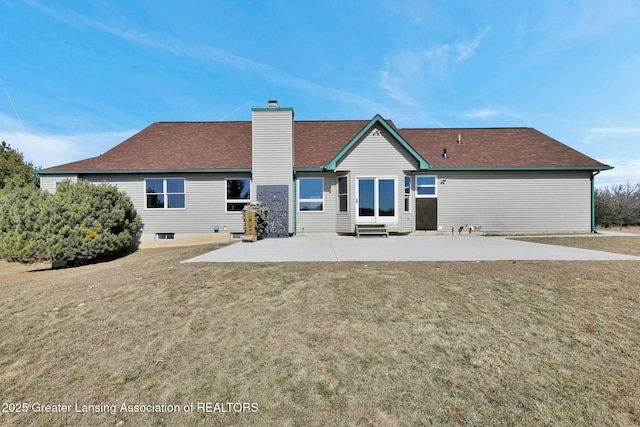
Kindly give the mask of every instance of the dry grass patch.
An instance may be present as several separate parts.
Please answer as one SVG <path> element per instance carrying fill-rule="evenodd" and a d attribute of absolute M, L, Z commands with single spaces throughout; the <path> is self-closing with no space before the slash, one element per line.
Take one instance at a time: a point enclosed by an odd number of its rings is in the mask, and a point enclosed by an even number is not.
<path fill-rule="evenodd" d="M 605 228 L 604 227 L 603 231 L 607 231 L 620 232 L 627 233 L 640 234 L 640 226 L 626 226 L 621 229 L 619 227 Z"/>
<path fill-rule="evenodd" d="M 640 256 L 640 236 L 606 236 L 590 235 L 588 236 L 556 237 L 528 237 L 513 239 L 523 241 L 587 249 L 616 253 L 631 255 Z"/>
<path fill-rule="evenodd" d="M 42 402 L 52 404 L 115 404 L 117 414 L 0 414 L 0 425 L 223 425 L 566 425 L 640 425 L 640 291 L 638 262 L 329 263 L 179 264 L 209 248 L 192 248 L 145 250 L 112 262 L 56 271 L 31 271 L 0 263 L 0 388 L 4 402 Z M 168 403 L 182 406 L 199 402 L 257 402 L 258 412 L 133 414 L 119 411 L 122 402 L 133 404 Z"/>

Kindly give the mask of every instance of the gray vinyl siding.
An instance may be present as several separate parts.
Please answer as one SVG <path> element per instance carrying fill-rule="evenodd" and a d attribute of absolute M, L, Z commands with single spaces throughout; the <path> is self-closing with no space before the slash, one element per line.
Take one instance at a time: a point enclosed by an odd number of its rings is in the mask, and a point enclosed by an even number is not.
<path fill-rule="evenodd" d="M 274 109 L 270 111 L 261 110 L 252 112 L 252 194 L 256 194 L 256 185 L 289 185 L 289 231 L 293 230 L 293 163 L 293 111 L 286 109 Z"/>
<path fill-rule="evenodd" d="M 419 166 L 417 161 L 387 132 L 382 128 L 379 133 L 374 129 L 367 135 L 337 163 L 337 171 L 349 172 L 349 204 L 350 220 L 339 219 L 338 232 L 353 232 L 355 227 L 356 201 L 357 194 L 356 177 L 396 177 L 396 208 L 398 215 L 398 223 L 390 225 L 389 230 L 395 232 L 410 232 L 415 230 L 415 216 L 412 202 L 412 213 L 404 213 L 404 171 L 416 170 Z"/>
<path fill-rule="evenodd" d="M 73 174 L 65 174 L 61 175 L 44 175 L 40 177 L 40 185 L 42 189 L 55 194 L 56 188 L 56 183 L 61 182 L 65 180 L 69 180 L 74 183 L 77 182 L 77 175 Z"/>
<path fill-rule="evenodd" d="M 517 233 L 589 232 L 591 227 L 591 188 L 589 172 L 438 172 L 438 225 L 444 232 L 456 227 L 467 225 L 482 226 L 482 232 Z"/>
<path fill-rule="evenodd" d="M 107 182 L 116 185 L 119 189 L 126 192 L 130 197 L 144 224 L 143 234 L 166 233 L 214 233 L 214 226 L 219 226 L 220 232 L 227 232 L 236 233 L 243 232 L 244 226 L 241 212 L 226 212 L 226 178 L 247 178 L 249 174 L 225 174 L 187 173 L 185 174 L 141 174 L 87 175 L 82 178 L 95 183 Z M 185 178 L 185 209 L 145 209 L 145 189 L 144 178 Z"/>
<path fill-rule="evenodd" d="M 305 178 L 324 178 L 324 186 L 323 193 L 324 199 L 322 212 L 308 211 L 298 211 L 298 202 L 295 207 L 297 218 L 296 222 L 297 226 L 296 233 L 313 233 L 336 232 L 336 222 L 338 206 L 337 207 L 338 197 L 337 178 L 335 174 L 331 173 L 298 173 L 296 179 Z M 299 188 L 299 180 L 295 188 Z M 296 194 L 296 201 L 298 199 Z"/>

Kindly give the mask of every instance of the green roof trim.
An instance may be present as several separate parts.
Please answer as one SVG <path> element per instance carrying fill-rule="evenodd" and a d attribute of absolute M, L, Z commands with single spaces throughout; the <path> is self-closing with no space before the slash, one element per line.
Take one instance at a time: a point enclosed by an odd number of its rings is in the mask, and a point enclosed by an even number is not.
<path fill-rule="evenodd" d="M 293 173 L 302 172 L 327 172 L 326 168 L 322 167 L 318 167 L 300 168 L 296 168 L 294 167 L 293 171 L 295 172 Z"/>
<path fill-rule="evenodd" d="M 431 165 L 392 127 L 384 120 L 380 114 L 376 114 L 351 141 L 346 144 L 340 151 L 324 168 L 328 170 L 335 170 L 340 159 L 345 156 L 347 152 L 353 148 L 363 136 L 369 132 L 376 124 L 380 124 L 386 131 L 390 133 L 411 156 L 418 161 L 420 170 L 431 169 Z"/>
<path fill-rule="evenodd" d="M 75 174 L 79 175 L 86 174 L 146 174 L 169 173 L 252 173 L 252 168 L 228 168 L 226 169 L 179 169 L 137 170 L 46 170 L 46 169 L 35 172 L 39 175 L 62 175 Z"/>
<path fill-rule="evenodd" d="M 149 174 L 172 173 L 252 173 L 252 168 L 227 168 L 225 169 L 178 169 L 134 170 L 51 170 L 43 169 L 35 172 L 39 175 L 72 175 L 95 174 Z M 427 164 L 427 167 L 411 171 L 412 172 L 453 172 L 476 171 L 601 171 L 614 169 L 613 166 L 594 167 L 588 166 L 551 166 L 529 167 L 433 167 Z M 302 172 L 321 172 L 334 171 L 327 166 L 323 167 L 307 168 L 293 168 L 293 173 Z"/>
<path fill-rule="evenodd" d="M 428 170 L 430 172 L 443 172 L 452 171 L 456 172 L 473 171 L 597 171 L 610 170 L 614 168 L 613 166 L 593 167 L 595 166 L 534 166 L 530 167 L 435 167 L 426 169 L 422 171 Z"/>
<path fill-rule="evenodd" d="M 252 107 L 252 111 L 293 111 L 293 107 Z"/>

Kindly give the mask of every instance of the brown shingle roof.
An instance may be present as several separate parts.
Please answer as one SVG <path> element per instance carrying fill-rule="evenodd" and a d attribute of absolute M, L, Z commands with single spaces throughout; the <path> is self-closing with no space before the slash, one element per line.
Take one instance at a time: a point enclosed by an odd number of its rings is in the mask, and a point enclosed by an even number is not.
<path fill-rule="evenodd" d="M 251 159 L 252 125 L 250 121 L 240 122 L 159 122 L 151 125 L 100 156 L 47 169 L 46 172 L 65 171 L 121 171 L 178 170 L 251 169 Z M 532 128 L 397 129 L 389 120 L 388 122 L 432 166 L 440 168 L 529 168 L 568 167 L 601 169 L 607 166 Z M 294 168 L 318 168 L 328 164 L 369 122 L 365 120 L 347 120 L 343 121 L 294 121 Z M 442 156 L 443 148 L 447 149 L 448 159 Z M 459 133 L 463 144 L 456 144 Z"/>
<path fill-rule="evenodd" d="M 532 128 L 461 128 L 457 129 L 400 129 L 399 132 L 411 146 L 415 148 L 433 167 L 470 168 L 508 168 L 587 167 L 601 168 L 605 165 Z M 445 147 L 449 158 L 444 158 L 442 154 Z M 459 134 L 463 144 L 457 143 Z"/>
<path fill-rule="evenodd" d="M 251 168 L 251 140 L 252 124 L 248 122 L 156 122 L 100 156 L 47 169 L 49 171 L 61 170 L 109 171 L 178 170 L 225 169 Z"/>
<path fill-rule="evenodd" d="M 294 167 L 299 168 L 317 168 L 325 165 L 339 153 L 341 149 L 351 141 L 369 122 L 365 120 L 354 120 L 350 121 L 298 121 L 294 122 Z"/>

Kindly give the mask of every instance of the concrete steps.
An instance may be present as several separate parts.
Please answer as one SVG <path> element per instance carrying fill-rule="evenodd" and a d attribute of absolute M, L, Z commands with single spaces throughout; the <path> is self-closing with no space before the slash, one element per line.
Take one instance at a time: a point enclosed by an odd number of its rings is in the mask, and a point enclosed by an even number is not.
<path fill-rule="evenodd" d="M 355 236 L 358 238 L 363 235 L 380 236 L 389 237 L 389 233 L 386 224 L 356 224 L 355 231 Z"/>

